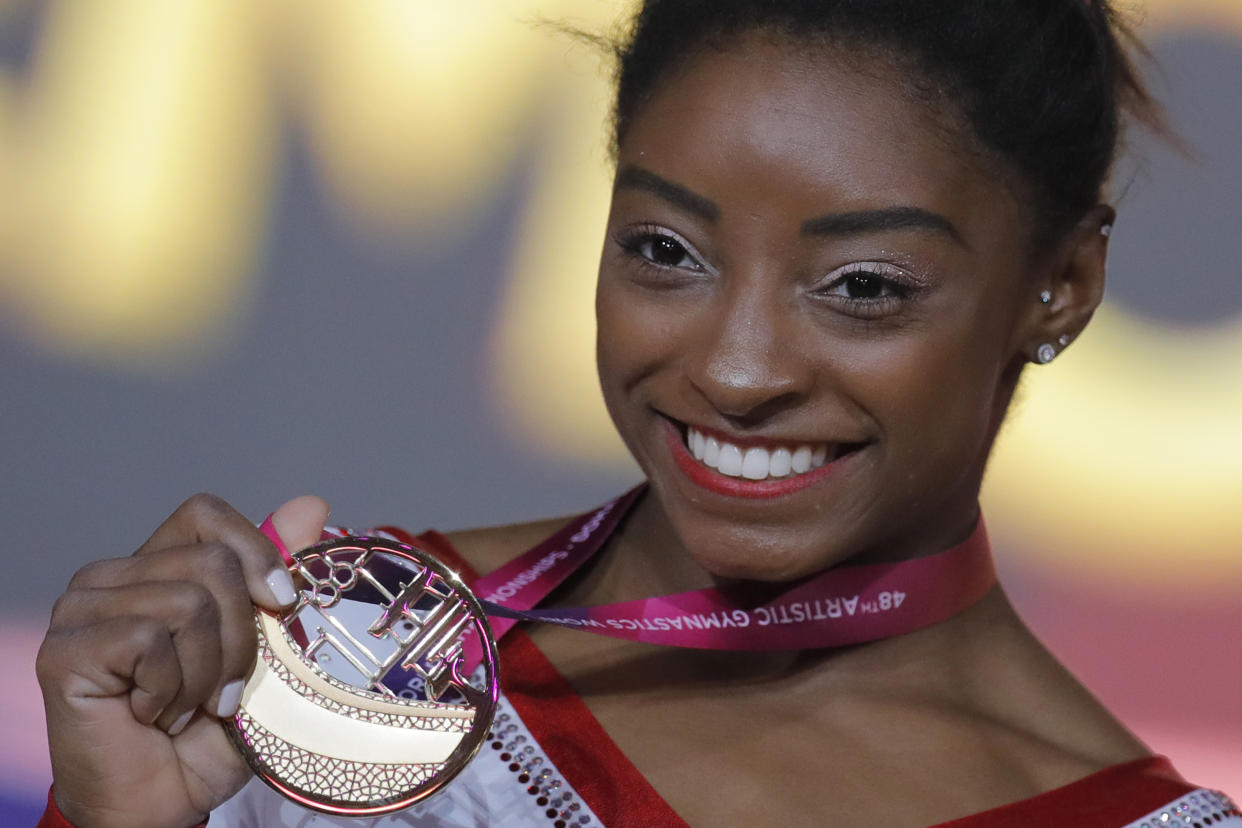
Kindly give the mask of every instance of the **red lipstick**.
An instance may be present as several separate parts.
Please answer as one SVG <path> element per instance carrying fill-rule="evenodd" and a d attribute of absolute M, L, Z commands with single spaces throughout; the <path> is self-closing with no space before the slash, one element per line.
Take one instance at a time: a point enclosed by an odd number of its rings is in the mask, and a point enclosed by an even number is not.
<path fill-rule="evenodd" d="M 787 477 L 762 480 L 753 480 L 725 475 L 696 461 L 685 445 L 680 429 L 665 420 L 666 440 L 671 454 L 679 469 L 695 484 L 711 492 L 725 496 L 752 499 L 772 499 L 795 493 L 816 484 L 834 472 L 838 461 L 834 460 L 808 472 Z"/>

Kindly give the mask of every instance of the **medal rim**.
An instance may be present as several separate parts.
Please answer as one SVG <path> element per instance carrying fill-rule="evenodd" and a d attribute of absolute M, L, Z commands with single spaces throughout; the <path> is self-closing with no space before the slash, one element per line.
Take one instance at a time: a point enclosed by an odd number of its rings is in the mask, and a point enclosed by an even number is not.
<path fill-rule="evenodd" d="M 371 550 L 393 554 L 430 569 L 449 584 L 455 593 L 468 605 L 480 642 L 487 679 L 483 693 L 487 704 L 474 709 L 474 724 L 444 761 L 442 770 L 409 791 L 364 805 L 349 803 L 303 790 L 289 784 L 272 772 L 249 745 L 238 720 L 244 708 L 221 722 L 230 740 L 256 776 L 283 796 L 315 811 L 344 816 L 377 816 L 405 809 L 433 795 L 454 779 L 473 759 L 487 740 L 495 714 L 499 695 L 499 664 L 497 647 L 486 614 L 477 598 L 456 572 L 426 550 L 405 542 L 368 535 L 349 535 L 325 540 L 291 555 L 294 562 L 340 548 Z M 256 627 L 261 613 L 283 621 L 292 610 L 275 613 L 256 607 Z M 322 669 L 303 658 L 303 662 L 321 673 Z M 248 683 L 254 672 L 253 666 L 245 679 Z M 411 708 L 413 716 L 418 708 Z"/>

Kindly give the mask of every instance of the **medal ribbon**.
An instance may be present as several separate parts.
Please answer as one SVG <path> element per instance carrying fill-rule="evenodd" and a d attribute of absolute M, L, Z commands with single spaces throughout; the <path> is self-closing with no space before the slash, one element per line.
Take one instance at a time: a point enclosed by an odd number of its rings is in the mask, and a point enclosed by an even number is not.
<path fill-rule="evenodd" d="M 599 606 L 537 609 L 539 603 L 599 551 L 646 488 L 641 486 L 575 519 L 547 539 L 470 586 L 491 618 L 492 634 L 498 639 L 520 620 L 550 623 L 623 639 L 668 646 L 728 650 L 791 650 L 852 645 L 915 631 L 948 619 L 978 602 L 997 580 L 984 521 L 980 520 L 967 540 L 941 553 L 896 563 L 841 565 L 808 577 L 771 597 L 776 585 L 761 585 L 769 591 L 764 599 L 754 600 L 755 585 L 740 585 L 738 589 L 710 588 Z M 478 662 L 479 648 L 471 637 L 464 640 L 467 670 Z M 260 528 L 284 551 L 269 520 Z"/>
<path fill-rule="evenodd" d="M 787 650 L 850 645 L 915 631 L 947 619 L 977 603 L 996 581 L 986 529 L 981 519 L 966 541 L 942 553 L 895 563 L 843 565 L 813 575 L 762 601 L 747 600 L 745 590 L 701 589 L 665 596 L 590 607 L 536 609 L 539 602 L 598 551 L 644 489 L 640 487 L 572 521 L 558 533 L 470 586 L 492 619 L 492 629 L 498 638 L 519 620 L 552 623 L 619 638 L 669 646 L 730 650 Z"/>

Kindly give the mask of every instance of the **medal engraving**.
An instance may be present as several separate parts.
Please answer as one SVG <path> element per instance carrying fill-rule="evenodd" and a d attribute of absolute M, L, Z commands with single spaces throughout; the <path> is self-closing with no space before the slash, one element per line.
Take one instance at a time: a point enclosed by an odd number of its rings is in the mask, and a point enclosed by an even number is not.
<path fill-rule="evenodd" d="M 324 542 L 294 555 L 294 571 L 303 581 L 298 603 L 280 615 L 256 611 L 260 654 L 247 680 L 240 710 L 225 728 L 255 772 L 276 790 L 310 808 L 336 814 L 374 815 L 404 808 L 440 789 L 470 761 L 489 730 L 498 693 L 495 644 L 479 603 L 455 574 L 419 549 L 378 538 L 349 537 Z M 463 674 L 463 638 L 472 635 L 479 638 L 484 660 L 469 681 Z"/>

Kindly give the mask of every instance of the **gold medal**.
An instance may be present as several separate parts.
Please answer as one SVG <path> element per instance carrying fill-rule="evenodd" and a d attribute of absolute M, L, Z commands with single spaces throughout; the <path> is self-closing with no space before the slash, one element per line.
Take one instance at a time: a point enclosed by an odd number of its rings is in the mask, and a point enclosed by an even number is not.
<path fill-rule="evenodd" d="M 349 537 L 325 541 L 293 555 L 292 571 L 302 579 L 298 603 L 280 615 L 256 611 L 260 651 L 235 717 L 226 722 L 226 731 L 255 772 L 277 791 L 307 807 L 330 813 L 358 816 L 382 814 L 408 807 L 444 786 L 471 760 L 489 732 L 498 694 L 496 648 L 483 609 L 455 573 L 423 551 L 399 542 L 369 537 Z M 466 657 L 462 647 L 472 638 L 482 652 L 481 665 L 472 677 L 462 676 Z"/>

